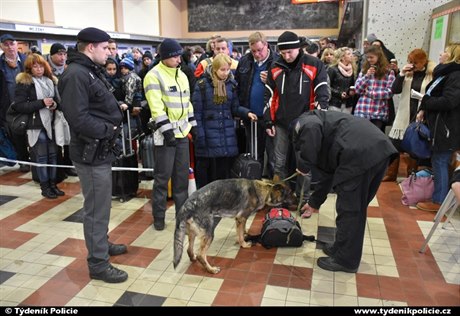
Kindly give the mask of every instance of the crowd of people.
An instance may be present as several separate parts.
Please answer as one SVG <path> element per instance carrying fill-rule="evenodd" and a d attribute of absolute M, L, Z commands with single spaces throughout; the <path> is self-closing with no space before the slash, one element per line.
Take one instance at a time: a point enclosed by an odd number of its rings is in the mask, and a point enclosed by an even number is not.
<path fill-rule="evenodd" d="M 91 27 L 78 32 L 76 47 L 69 48 L 55 42 L 46 57 L 35 51 L 25 55 L 18 52 L 16 39 L 10 34 L 2 34 L 0 63 L 1 87 L 1 127 L 14 144 L 19 162 L 31 160 L 42 164 L 65 165 L 67 175 L 79 177 L 84 199 L 84 229 L 90 277 L 113 283 L 126 281 L 128 274 L 110 264 L 109 256 L 125 253 L 128 247 L 109 243 L 108 236 L 112 189 L 111 169 L 123 121 L 130 120 L 131 130 L 140 138 L 152 134 L 155 165 L 153 174 L 152 203 L 153 229 L 164 231 L 169 180 L 172 188 L 172 196 L 177 212 L 188 197 L 188 170 L 193 159 L 198 189 L 217 179 L 227 179 L 236 157 L 257 142 L 258 159 L 264 171 L 263 176 L 279 183 L 296 171 L 295 191 L 304 219 L 317 212 L 331 190 L 337 193 L 337 230 L 334 243 L 323 248 L 327 256 L 318 260 L 320 268 L 333 271 L 357 272 L 361 258 L 367 208 L 382 181 L 396 181 L 400 159 L 405 159 L 408 174 L 421 165 L 433 168 L 435 188 L 432 199 L 416 204 L 421 210 L 437 211 L 448 193 L 450 181 L 449 164 L 454 153 L 460 148 L 460 44 L 447 46 L 439 65 L 429 60 L 425 51 L 419 48 L 411 50 L 401 68 L 390 50 L 372 33 L 366 38 L 363 54 L 353 47 L 339 47 L 327 37 L 314 42 L 289 31 L 282 32 L 275 46 L 270 45 L 262 32 L 254 32 L 248 38 L 248 51 L 242 56 L 229 40 L 220 36 L 211 37 L 205 47 L 182 47 L 176 39 L 165 38 L 154 54 L 136 47 L 120 57 L 116 42 L 104 31 Z M 421 161 L 404 153 L 400 144 L 407 126 L 414 121 L 426 121 L 432 134 L 432 158 Z M 57 167 L 37 167 L 42 196 L 53 199 L 66 194 L 57 187 Z M 4 115 L 10 107 L 17 112 L 29 114 L 29 124 L 25 135 L 11 135 Z M 56 117 L 61 110 L 69 125 L 70 141 L 57 145 Z M 257 139 L 250 138 L 251 125 L 257 121 Z M 411 94 L 412 89 L 424 95 L 419 102 Z M 396 109 L 392 97 L 401 94 L 399 105 Z M 29 172 L 28 164 L 20 164 L 20 171 Z M 318 183 L 310 193 L 312 180 Z"/>

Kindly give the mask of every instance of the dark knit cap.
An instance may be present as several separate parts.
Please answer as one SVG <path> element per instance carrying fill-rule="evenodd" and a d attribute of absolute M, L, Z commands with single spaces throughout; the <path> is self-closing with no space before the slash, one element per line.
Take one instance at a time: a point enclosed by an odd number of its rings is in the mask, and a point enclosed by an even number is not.
<path fill-rule="evenodd" d="M 53 55 L 59 52 L 66 52 L 66 47 L 60 43 L 55 43 L 51 46 L 50 51 L 50 55 Z"/>
<path fill-rule="evenodd" d="M 279 36 L 277 45 L 279 50 L 285 50 L 297 48 L 300 48 L 300 41 L 298 36 L 294 33 L 289 31 L 286 31 Z"/>
<path fill-rule="evenodd" d="M 128 58 L 123 58 L 120 63 L 119 66 L 121 67 L 125 67 L 129 69 L 129 70 L 133 70 L 134 68 L 134 63 L 132 59 Z"/>
<path fill-rule="evenodd" d="M 181 46 L 176 40 L 167 38 L 165 39 L 164 39 L 160 46 L 160 47 L 159 51 L 161 60 L 167 59 L 173 57 L 179 56 L 182 54 L 183 50 Z"/>
<path fill-rule="evenodd" d="M 104 31 L 97 28 L 92 27 L 88 27 L 80 31 L 77 35 L 77 39 L 79 42 L 94 43 L 106 42 L 110 39 L 110 35 Z"/>
<path fill-rule="evenodd" d="M 151 52 L 149 51 L 145 51 L 142 57 L 143 58 L 151 58 L 149 59 L 153 60 L 153 56 Z"/>

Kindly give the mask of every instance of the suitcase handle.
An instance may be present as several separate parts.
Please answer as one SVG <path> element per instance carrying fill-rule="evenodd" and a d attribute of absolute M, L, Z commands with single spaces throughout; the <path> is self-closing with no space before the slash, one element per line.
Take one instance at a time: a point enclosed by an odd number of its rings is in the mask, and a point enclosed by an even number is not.
<path fill-rule="evenodd" d="M 251 119 L 251 140 L 250 153 L 252 157 L 256 160 L 258 160 L 257 143 L 257 121 L 252 121 Z"/>
<path fill-rule="evenodd" d="M 133 154 L 132 140 L 131 127 L 130 121 L 131 117 L 129 112 L 129 108 L 125 111 L 127 116 L 128 134 L 128 138 L 130 151 L 130 154 Z M 122 121 L 122 143 L 123 155 L 126 156 L 126 148 L 125 141 L 124 124 Z"/>

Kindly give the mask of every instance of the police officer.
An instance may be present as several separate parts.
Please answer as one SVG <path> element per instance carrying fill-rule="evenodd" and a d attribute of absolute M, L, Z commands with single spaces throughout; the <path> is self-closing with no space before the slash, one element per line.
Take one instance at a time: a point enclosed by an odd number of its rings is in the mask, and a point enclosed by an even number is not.
<path fill-rule="evenodd" d="M 370 202 L 375 196 L 390 160 L 398 156 L 398 152 L 387 136 L 367 120 L 339 112 L 316 110 L 302 114 L 294 127 L 294 137 L 295 149 L 300 152 L 297 162 L 297 170 L 300 174 L 306 175 L 314 165 L 321 174 L 320 180 L 310 198 L 301 210 L 305 212 L 301 217 L 308 217 L 324 203 L 331 188 L 337 193 L 336 212 L 337 212 L 335 242 L 323 247 L 323 252 L 329 257 L 320 257 L 317 262 L 320 268 L 331 271 L 357 272 L 361 259 L 367 215 L 367 208 Z"/>
<path fill-rule="evenodd" d="M 84 213 L 83 225 L 86 246 L 88 251 L 87 259 L 90 277 L 110 283 L 124 282 L 128 277 L 127 273 L 111 265 L 108 256 L 121 254 L 127 251 L 127 247 L 123 245 L 116 245 L 109 242 L 107 234 L 111 207 L 112 181 L 111 165 L 115 157 L 109 148 L 118 134 L 122 118 L 122 113 L 114 96 L 110 90 L 110 85 L 105 79 L 102 67 L 105 63 L 110 53 L 108 49 L 108 41 L 110 37 L 107 33 L 97 28 L 89 27 L 80 31 L 77 36 L 76 50 L 68 49 L 68 66 L 60 78 L 58 87 L 62 98 L 62 108 L 69 124 L 71 133 L 70 156 L 79 177 L 84 199 L 83 209 Z"/>

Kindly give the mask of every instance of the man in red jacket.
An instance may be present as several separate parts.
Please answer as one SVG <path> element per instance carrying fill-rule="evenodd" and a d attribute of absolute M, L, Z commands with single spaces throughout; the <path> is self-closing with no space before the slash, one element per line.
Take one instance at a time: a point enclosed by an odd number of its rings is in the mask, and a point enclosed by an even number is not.
<path fill-rule="evenodd" d="M 273 138 L 274 146 L 274 182 L 288 177 L 288 154 L 290 147 L 288 132 L 291 122 L 302 114 L 316 108 L 327 109 L 330 96 L 330 91 L 327 83 L 328 79 L 327 71 L 320 60 L 304 53 L 300 48 L 302 43 L 295 33 L 286 30 L 278 39 L 278 47 L 281 56 L 272 64 L 268 72 L 265 94 L 265 103 L 267 107 L 264 114 L 264 120 L 266 124 L 266 133 Z M 299 176 L 297 180 L 296 193 L 299 197 L 302 186 L 304 187 L 303 201 L 308 200 L 311 174 L 304 178 Z"/>

